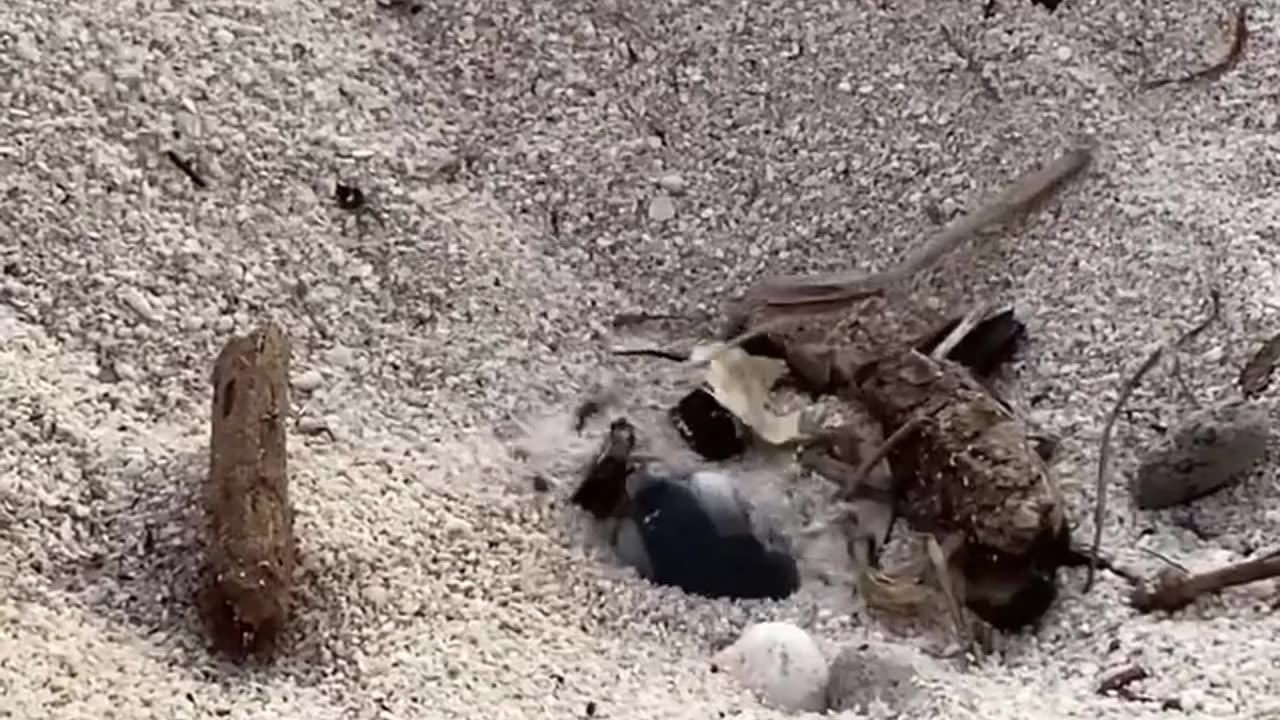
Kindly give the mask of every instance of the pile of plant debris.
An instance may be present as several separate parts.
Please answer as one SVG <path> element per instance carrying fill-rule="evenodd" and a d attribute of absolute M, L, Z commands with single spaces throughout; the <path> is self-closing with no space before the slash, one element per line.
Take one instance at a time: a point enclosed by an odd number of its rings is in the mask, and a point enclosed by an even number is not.
<path fill-rule="evenodd" d="M 1088 565 L 1090 582 L 1097 565 L 1119 572 L 1135 583 L 1134 605 L 1142 609 L 1175 606 L 1200 593 L 1274 573 L 1276 561 L 1270 556 L 1239 570 L 1204 577 L 1164 572 L 1154 587 L 1100 559 L 1097 536 L 1089 553 L 1074 547 L 1062 492 L 1051 468 L 1056 441 L 1038 433 L 999 393 L 993 380 L 1018 348 L 1027 330 L 1011 308 L 982 303 L 924 332 L 907 332 L 890 320 L 906 282 L 967 242 L 1031 210 L 1089 166 L 1095 148 L 1079 147 L 1020 177 L 984 205 L 950 223 L 885 272 L 777 278 L 761 282 L 732 304 L 719 339 L 685 348 L 614 349 L 617 355 L 657 355 L 696 373 L 695 383 L 668 411 L 670 421 L 690 448 L 712 464 L 756 452 L 779 456 L 831 481 L 833 492 L 824 518 L 811 528 L 840 527 L 856 569 L 858 590 L 869 610 L 944 621 L 960 645 L 979 656 L 990 650 L 995 630 L 1012 631 L 1033 625 L 1056 600 L 1058 568 Z M 612 523 L 613 543 L 625 561 L 653 581 L 713 597 L 780 598 L 798 586 L 794 559 L 750 533 L 749 511 L 726 477 L 656 472 L 650 459 L 633 457 L 637 430 L 618 418 L 571 500 L 600 521 Z M 901 518 L 912 532 L 915 547 L 905 561 L 883 568 L 880 558 L 894 523 Z M 1256 392 L 1276 354 L 1269 344 L 1247 369 L 1246 394 Z M 1116 413 L 1142 375 L 1187 338 L 1155 353 L 1122 390 Z M 808 397 L 809 406 L 779 412 L 775 393 L 784 387 Z M 839 316 L 836 329 L 814 337 L 813 320 Z M 839 330 L 851 321 L 860 329 L 882 326 L 838 343 Z M 1098 485 L 1104 484 L 1111 423 L 1104 434 Z M 1240 473 L 1251 461 L 1231 464 L 1223 473 Z M 1199 333 L 1218 313 L 1215 293 L 1211 318 L 1186 337 Z M 1098 527 L 1104 511 L 1098 489 Z"/>

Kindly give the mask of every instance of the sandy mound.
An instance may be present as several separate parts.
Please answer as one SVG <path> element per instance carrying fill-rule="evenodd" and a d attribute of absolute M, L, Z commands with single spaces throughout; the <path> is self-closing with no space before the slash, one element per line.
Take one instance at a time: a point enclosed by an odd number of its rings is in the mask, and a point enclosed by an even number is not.
<path fill-rule="evenodd" d="M 982 293 L 1016 301 L 1033 338 L 1016 369 L 1022 402 L 1065 442 L 1074 518 L 1089 533 L 1090 481 L 1102 419 L 1122 379 L 1149 349 L 1198 319 L 1209 284 L 1221 286 L 1226 316 L 1182 361 L 1203 403 L 1224 395 L 1252 347 L 1275 328 L 1279 293 L 1275 8 L 1252 11 L 1252 42 L 1241 65 L 1215 83 L 1138 92 L 1140 80 L 1200 67 L 1225 49 L 1226 9 L 1177 0 L 1139 5 L 1068 0 L 1057 13 L 1006 0 L 985 20 L 979 3 L 833 3 L 429 2 L 417 13 L 346 0 L 85 0 L 63 3 L 10 0 L 0 10 L 0 668 L 0 717 L 571 718 L 588 712 L 607 718 L 778 717 L 706 665 L 713 651 L 750 621 L 784 618 L 807 626 L 830 650 L 875 634 L 842 595 L 815 581 L 785 603 L 735 606 L 653 588 L 599 561 L 559 499 L 535 495 L 514 441 L 541 427 L 543 459 L 583 447 L 550 426 L 608 371 L 623 379 L 639 405 L 666 392 L 660 364 L 600 357 L 617 311 L 703 312 L 761 273 L 883 265 L 929 227 L 1087 134 L 1102 143 L 1095 169 L 1075 190 L 993 246 L 920 283 L 921 296 L 963 301 Z M 192 492 L 206 466 L 208 371 L 217 347 L 269 315 L 293 334 L 295 374 L 319 372 L 320 387 L 294 395 L 297 418 L 332 432 L 291 437 L 290 460 L 304 556 L 303 603 L 287 655 L 271 670 L 237 670 L 207 654 L 189 599 L 199 553 Z M 1133 616 L 1113 576 L 1085 598 L 1076 573 L 1042 631 L 982 673 L 928 679 L 940 718 L 1141 717 L 1160 708 L 1094 696 L 1103 672 L 1139 660 L 1151 673 L 1141 692 L 1176 699 L 1195 717 L 1260 717 L 1277 712 L 1272 584 L 1231 592 L 1169 618 Z M 1133 514 L 1123 482 L 1137 450 L 1184 409 L 1175 382 L 1158 372 L 1137 395 L 1120 431 L 1105 543 L 1133 565 L 1156 569 L 1144 546 L 1198 568 L 1258 550 L 1280 533 L 1274 468 L 1186 510 Z M 367 212 L 344 211 L 332 200 L 336 180 L 355 182 L 368 194 Z M 944 42 L 940 21 L 972 52 L 975 70 Z M 172 161 L 191 162 L 202 188 Z"/>

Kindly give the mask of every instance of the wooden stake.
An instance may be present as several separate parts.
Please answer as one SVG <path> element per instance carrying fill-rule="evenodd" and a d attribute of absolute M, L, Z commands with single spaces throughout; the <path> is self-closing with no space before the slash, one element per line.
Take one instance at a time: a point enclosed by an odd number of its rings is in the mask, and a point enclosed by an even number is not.
<path fill-rule="evenodd" d="M 296 557 L 288 484 L 285 420 L 288 408 L 289 342 L 278 326 L 269 323 L 252 334 L 229 341 L 216 358 L 212 378 L 210 470 L 202 493 L 208 524 L 207 566 L 198 604 L 216 648 L 240 659 L 248 655 L 271 656 L 289 616 L 293 573 Z"/>

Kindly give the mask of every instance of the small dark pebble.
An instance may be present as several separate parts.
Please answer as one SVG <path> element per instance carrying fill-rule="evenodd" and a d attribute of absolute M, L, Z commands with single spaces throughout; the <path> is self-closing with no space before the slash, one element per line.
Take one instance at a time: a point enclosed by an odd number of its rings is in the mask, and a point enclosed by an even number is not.
<path fill-rule="evenodd" d="M 611 424 L 610 429 L 596 457 L 587 469 L 582 481 L 571 497 L 571 501 L 598 519 L 615 516 L 623 504 L 626 492 L 626 478 L 631 469 L 631 455 L 636 443 L 635 428 L 625 419 L 617 419 Z"/>
<path fill-rule="evenodd" d="M 341 183 L 337 183 L 335 189 L 335 199 L 338 206 L 343 210 L 352 211 L 360 209 L 365 204 L 365 197 L 363 191 L 358 187 Z"/>
<path fill-rule="evenodd" d="M 585 711 L 585 715 L 588 717 L 594 717 L 596 713 L 597 707 L 596 703 L 593 701 L 589 701 L 586 706 Z"/>

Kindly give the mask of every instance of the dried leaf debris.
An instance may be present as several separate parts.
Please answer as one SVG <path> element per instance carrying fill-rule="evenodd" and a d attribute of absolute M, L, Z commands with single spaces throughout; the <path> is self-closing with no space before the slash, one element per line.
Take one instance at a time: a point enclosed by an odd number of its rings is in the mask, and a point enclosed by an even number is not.
<path fill-rule="evenodd" d="M 1242 393 L 1247 398 L 1254 399 L 1261 395 L 1270 385 L 1275 368 L 1280 359 L 1280 334 L 1279 332 L 1261 345 L 1257 351 L 1251 357 L 1242 370 L 1239 376 L 1238 383 Z"/>
<path fill-rule="evenodd" d="M 716 400 L 755 432 L 765 442 L 775 445 L 790 443 L 804 436 L 801 427 L 802 412 L 796 411 L 783 415 L 776 414 L 768 408 L 770 390 L 788 370 L 785 361 L 748 354 L 740 348 L 729 348 L 721 352 L 717 352 L 707 365 L 706 382 Z"/>

